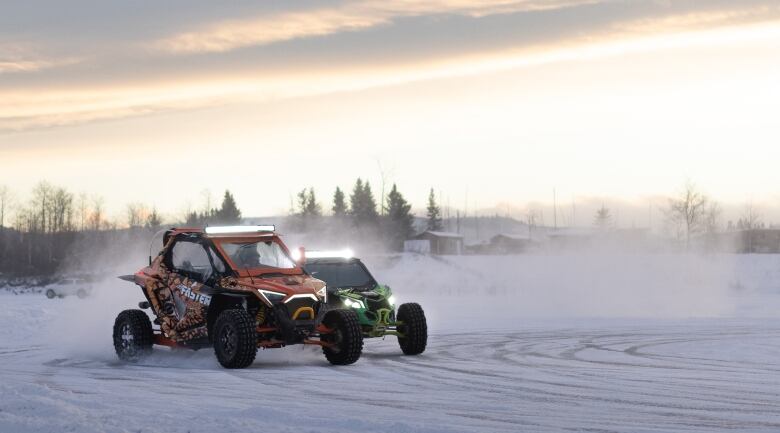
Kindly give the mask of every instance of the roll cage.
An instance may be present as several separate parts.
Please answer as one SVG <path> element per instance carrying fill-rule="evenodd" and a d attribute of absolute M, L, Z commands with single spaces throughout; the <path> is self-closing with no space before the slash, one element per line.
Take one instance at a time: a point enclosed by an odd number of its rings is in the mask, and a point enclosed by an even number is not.
<path fill-rule="evenodd" d="M 271 232 L 236 235 L 208 235 L 201 229 L 172 229 L 165 232 L 163 239 L 162 263 L 168 268 L 184 275 L 206 283 L 214 282 L 221 277 L 231 276 L 236 277 L 251 277 L 265 274 L 304 275 L 304 270 L 298 263 L 291 259 L 295 265 L 291 268 L 258 267 L 254 268 L 240 267 L 222 247 L 222 242 L 239 243 L 248 243 L 264 241 L 272 241 L 290 258 L 289 250 L 276 234 Z M 198 267 L 189 262 L 189 267 L 186 261 L 177 262 L 174 256 L 175 251 L 180 243 L 188 243 L 198 245 L 202 248 L 209 267 L 205 272 L 198 269 L 204 267 L 205 263 L 200 263 Z"/>

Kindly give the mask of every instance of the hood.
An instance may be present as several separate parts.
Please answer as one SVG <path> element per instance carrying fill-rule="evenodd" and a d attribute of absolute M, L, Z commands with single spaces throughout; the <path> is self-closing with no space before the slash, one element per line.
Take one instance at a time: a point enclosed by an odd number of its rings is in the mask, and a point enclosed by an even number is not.
<path fill-rule="evenodd" d="M 238 278 L 234 277 L 228 277 L 222 278 L 219 282 L 219 286 L 230 290 L 251 292 L 257 295 L 260 299 L 265 300 L 265 297 L 260 295 L 260 291 L 269 291 L 285 295 L 284 301 L 296 295 L 312 295 L 318 300 L 322 297 L 317 293 L 325 287 L 325 282 L 304 274 L 305 275 L 292 275 L 268 277 L 242 277 Z"/>

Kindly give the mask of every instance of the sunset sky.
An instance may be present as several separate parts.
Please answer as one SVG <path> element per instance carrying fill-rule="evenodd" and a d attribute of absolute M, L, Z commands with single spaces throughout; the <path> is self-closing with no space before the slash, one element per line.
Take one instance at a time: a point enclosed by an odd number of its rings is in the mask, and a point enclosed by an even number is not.
<path fill-rule="evenodd" d="M 22 197 L 40 180 L 105 197 L 109 210 L 118 214 L 128 201 L 144 202 L 172 215 L 188 204 L 198 207 L 201 191 L 233 191 L 246 216 L 286 213 L 292 194 L 311 185 L 328 207 L 335 186 L 350 189 L 356 177 L 368 178 L 378 193 L 381 163 L 388 181 L 395 182 L 417 209 L 422 208 L 431 186 L 458 207 L 488 208 L 551 200 L 553 187 L 564 200 L 609 197 L 632 201 L 675 192 L 688 177 L 723 203 L 759 202 L 780 205 L 780 3 L 776 0 L 512 0 L 314 1 L 172 1 L 113 2 L 80 0 L 69 2 L 31 0 L 0 5 L 0 181 Z"/>

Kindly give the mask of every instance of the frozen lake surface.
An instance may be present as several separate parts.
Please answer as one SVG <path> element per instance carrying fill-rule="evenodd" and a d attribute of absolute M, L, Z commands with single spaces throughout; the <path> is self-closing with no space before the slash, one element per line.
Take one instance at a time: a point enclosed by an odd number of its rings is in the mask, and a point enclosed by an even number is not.
<path fill-rule="evenodd" d="M 640 314 L 643 303 L 674 303 L 675 292 L 660 292 L 631 306 L 629 296 L 612 305 L 602 305 L 597 318 L 561 298 L 525 290 L 523 307 L 517 297 L 502 294 L 509 283 L 496 282 L 483 293 L 432 285 L 412 296 L 400 289 L 408 277 L 385 273 L 404 300 L 419 300 L 430 317 L 431 333 L 427 352 L 417 357 L 402 356 L 394 338 L 367 340 L 362 358 L 353 366 L 331 367 L 316 348 L 298 346 L 261 351 L 250 369 L 228 371 L 218 366 L 211 349 L 196 352 L 156 349 L 154 355 L 135 365 L 117 362 L 111 343 L 111 326 L 116 313 L 140 300 L 140 292 L 121 281 L 85 300 L 73 298 L 47 300 L 42 294 L 0 296 L 0 432 L 135 432 L 152 433 L 281 431 L 286 432 L 548 432 L 571 431 L 612 432 L 780 432 L 780 318 L 777 313 L 778 297 L 766 272 L 757 270 L 763 288 L 741 287 L 751 284 L 748 277 L 735 289 L 717 290 L 717 301 L 695 317 L 678 314 Z M 455 266 L 462 274 L 447 277 L 470 285 L 479 280 L 482 263 L 475 262 L 473 270 Z M 558 317 L 532 317 L 528 313 L 558 302 L 571 307 Z M 638 317 L 609 317 L 609 309 L 626 307 Z M 550 278 L 550 287 L 566 288 L 566 281 Z M 680 299 L 692 303 L 697 298 L 680 292 Z M 586 281 L 589 275 L 585 274 L 566 277 Z M 593 296 L 608 300 L 609 296 L 596 290 Z M 430 264 L 404 263 L 409 268 Z"/>

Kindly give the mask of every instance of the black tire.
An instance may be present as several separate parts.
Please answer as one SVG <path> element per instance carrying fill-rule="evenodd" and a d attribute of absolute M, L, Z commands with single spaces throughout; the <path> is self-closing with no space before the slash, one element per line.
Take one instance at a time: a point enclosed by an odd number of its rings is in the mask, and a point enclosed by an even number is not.
<path fill-rule="evenodd" d="M 257 350 L 257 339 L 254 320 L 244 309 L 229 309 L 222 312 L 218 317 L 213 327 L 213 335 L 212 339 L 217 359 L 224 368 L 234 369 L 245 368 L 252 364 L 255 359 Z"/>
<path fill-rule="evenodd" d="M 334 329 L 332 333 L 322 335 L 321 340 L 326 343 L 333 343 L 330 347 L 323 346 L 323 352 L 327 360 L 334 365 L 347 365 L 355 363 L 361 356 L 363 345 L 363 337 L 357 314 L 353 310 L 339 309 L 334 309 L 327 312 L 324 317 L 322 322 L 327 328 Z"/>
<path fill-rule="evenodd" d="M 142 310 L 125 310 L 117 316 L 113 329 L 113 340 L 115 351 L 120 359 L 129 362 L 135 362 L 152 352 L 153 343 L 153 332 L 151 323 L 148 316 Z"/>
<path fill-rule="evenodd" d="M 399 345 L 405 355 L 417 355 L 424 352 L 427 344 L 427 324 L 425 315 L 421 306 L 416 303 L 407 303 L 401 305 L 398 309 L 397 316 L 397 320 L 400 324 L 397 327 L 398 332 L 403 335 L 398 337 Z"/>
<path fill-rule="evenodd" d="M 48 299 L 53 299 L 57 296 L 56 292 L 52 289 L 48 289 L 45 294 Z"/>
<path fill-rule="evenodd" d="M 88 294 L 87 293 L 84 289 L 79 289 L 77 292 L 77 296 L 79 299 L 83 299 L 86 298 Z"/>

